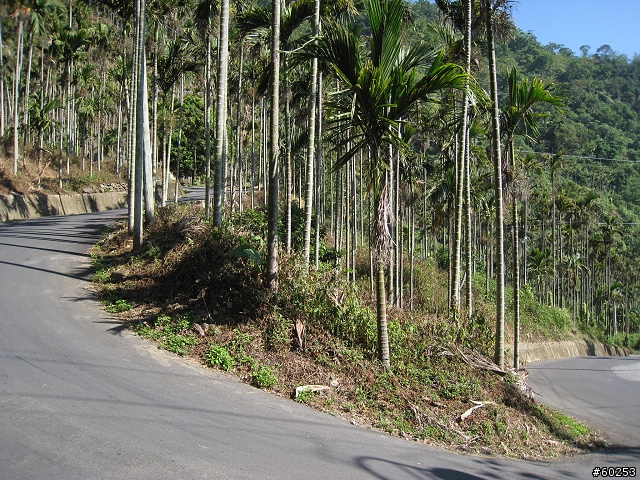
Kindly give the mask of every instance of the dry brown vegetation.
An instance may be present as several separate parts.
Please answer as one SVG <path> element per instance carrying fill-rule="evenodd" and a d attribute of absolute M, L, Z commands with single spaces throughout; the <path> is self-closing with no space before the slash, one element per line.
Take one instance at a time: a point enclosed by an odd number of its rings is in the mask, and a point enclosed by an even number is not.
<path fill-rule="evenodd" d="M 113 161 L 108 161 L 101 165 L 101 171 L 98 172 L 95 163 L 92 171 L 88 160 L 84 161 L 84 169 L 82 160 L 74 156 L 71 160 L 69 174 L 66 171 L 66 166 L 63 161 L 63 187 L 59 188 L 58 156 L 53 157 L 50 151 L 44 156 L 43 168 L 39 169 L 35 149 L 31 150 L 27 158 L 26 167 L 21 156 L 17 175 L 13 175 L 13 158 L 3 153 L 0 145 L 0 195 L 40 193 L 49 194 L 62 194 L 90 192 L 111 191 L 115 188 L 121 188 L 126 187 L 126 179 L 116 176 Z M 40 175 L 40 187 L 38 187 L 38 179 Z"/>
<path fill-rule="evenodd" d="M 259 212 L 245 212 L 216 230 L 203 220 L 201 208 L 191 205 L 177 205 L 159 210 L 156 221 L 148 230 L 144 250 L 133 253 L 131 238 L 122 224 L 108 231 L 94 251 L 94 283 L 108 311 L 117 312 L 124 325 L 168 350 L 193 358 L 207 366 L 232 372 L 249 383 L 360 425 L 421 442 L 430 443 L 457 451 L 529 458 L 548 458 L 588 451 L 603 445 L 587 428 L 530 400 L 523 392 L 521 378 L 510 373 L 504 376 L 470 366 L 459 352 L 474 352 L 478 359 L 490 349 L 491 330 L 481 315 L 457 328 L 446 318 L 435 313 L 446 305 L 444 275 L 429 262 L 418 266 L 418 305 L 429 304 L 412 312 L 395 308 L 389 311 L 393 371 L 386 371 L 375 359 L 375 323 L 366 276 L 358 287 L 348 284 L 332 263 L 306 273 L 296 256 L 283 256 L 281 263 L 280 293 L 276 296 L 268 295 L 262 286 L 263 266 L 258 255 L 250 258 L 247 248 L 260 255 L 264 216 Z M 297 388 L 307 385 L 327 387 L 318 391 Z"/>

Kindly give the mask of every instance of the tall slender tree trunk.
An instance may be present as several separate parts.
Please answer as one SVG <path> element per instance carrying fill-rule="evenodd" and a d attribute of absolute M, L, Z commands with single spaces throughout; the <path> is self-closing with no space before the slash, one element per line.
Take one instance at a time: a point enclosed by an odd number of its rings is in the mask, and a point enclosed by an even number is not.
<path fill-rule="evenodd" d="M 552 190 L 552 238 L 551 242 L 552 252 L 552 267 L 553 271 L 552 286 L 552 302 L 551 304 L 554 308 L 557 304 L 557 287 L 558 283 L 556 277 L 556 273 L 557 263 L 556 259 L 557 255 L 556 250 L 557 227 L 556 216 L 556 197 L 555 180 L 554 167 L 552 166 L 551 176 Z"/>
<path fill-rule="evenodd" d="M 129 220 L 129 231 L 134 232 L 135 214 L 135 203 L 136 181 L 135 167 L 136 145 L 135 124 L 137 116 L 137 104 L 139 75 L 138 68 L 132 68 L 131 82 L 129 100 L 128 131 L 128 160 L 129 182 Z M 136 22 L 136 29 L 132 54 L 132 65 L 137 66 L 139 63 L 140 52 L 138 38 L 139 34 L 139 22 Z M 139 0 L 136 0 L 136 15 L 139 15 Z"/>
<path fill-rule="evenodd" d="M 143 57 L 145 64 L 143 70 L 144 82 L 143 86 L 142 113 L 143 128 L 142 137 L 144 144 L 144 155 L 143 157 L 144 163 L 143 177 L 144 187 L 145 220 L 148 225 L 154 221 L 155 211 L 155 179 L 152 154 L 150 126 L 149 109 L 149 102 L 147 86 L 146 55 L 143 48 Z"/>
<path fill-rule="evenodd" d="M 154 187 L 157 179 L 158 159 L 158 114 L 159 92 L 158 69 L 158 59 L 159 29 L 156 21 L 153 28 L 154 29 L 153 36 L 154 36 L 152 57 L 153 67 L 153 87 L 152 107 L 151 138 L 153 179 Z M 164 183 L 163 184 L 163 197 L 160 203 L 164 206 L 165 202 Z M 165 96 L 165 103 L 166 101 L 166 94 Z"/>
<path fill-rule="evenodd" d="M 215 161 L 214 196 L 214 225 L 218 226 L 222 223 L 223 209 L 226 187 L 226 177 L 225 173 L 226 157 L 224 148 L 226 137 L 227 111 L 228 60 L 229 40 L 229 0 L 222 0 L 221 4 L 220 27 L 220 32 L 218 45 L 219 57 L 217 72 L 217 104 L 215 150 Z"/>
<path fill-rule="evenodd" d="M 460 279 L 462 251 L 462 227 L 463 205 L 463 196 L 465 188 L 465 171 L 466 135 L 468 111 L 468 99 L 465 93 L 463 101 L 462 126 L 459 136 L 459 146 L 458 150 L 456 171 L 457 173 L 454 204 L 453 247 L 451 291 L 451 312 L 453 318 L 457 325 L 459 320 L 460 304 Z"/>
<path fill-rule="evenodd" d="M 0 137 L 4 137 L 5 133 L 6 118 L 5 97 L 4 93 L 5 89 L 4 62 L 2 20 L 0 17 Z"/>
<path fill-rule="evenodd" d="M 279 213 L 279 171 L 278 167 L 279 161 L 279 103 L 280 51 L 280 0 L 272 0 L 272 27 L 271 50 L 272 69 L 271 88 L 271 112 L 269 160 L 269 177 L 267 214 L 268 230 L 268 253 L 266 273 L 266 284 L 270 291 L 274 293 L 278 292 L 278 259 L 279 251 L 277 230 Z"/>
<path fill-rule="evenodd" d="M 473 315 L 473 280 L 474 266 L 473 257 L 472 226 L 473 226 L 471 213 L 472 209 L 471 196 L 470 150 L 470 132 L 467 128 L 467 136 L 465 160 L 465 174 L 466 180 L 465 184 L 466 236 L 466 298 L 467 316 L 470 320 Z"/>
<path fill-rule="evenodd" d="M 464 151 L 463 174 L 465 179 L 464 188 L 465 217 L 466 231 L 466 299 L 467 315 L 470 320 L 473 314 L 473 261 L 472 247 L 471 188 L 470 157 L 470 131 L 468 123 L 469 121 L 469 99 L 466 93 L 464 97 L 463 114 L 463 134 L 466 140 L 464 143 Z M 473 4 L 473 0 L 466 0 L 465 31 L 465 69 L 467 74 L 470 74 L 471 64 L 471 45 Z"/>
<path fill-rule="evenodd" d="M 512 212 L 513 230 L 512 258 L 513 268 L 513 305 L 514 327 L 513 335 L 514 337 L 514 369 L 519 370 L 520 354 L 520 262 L 519 239 L 519 223 L 518 206 L 516 186 L 514 185 Z M 515 160 L 515 151 L 513 139 L 509 139 L 509 152 L 511 160 L 511 166 L 515 174 L 516 163 Z"/>
<path fill-rule="evenodd" d="M 27 67 L 27 73 L 25 81 L 24 113 L 24 119 L 23 124 L 24 128 L 23 139 L 23 167 L 26 172 L 27 166 L 27 150 L 26 146 L 29 129 L 29 109 L 31 76 L 33 56 L 33 37 L 34 33 L 30 31 L 29 38 L 29 49 Z"/>
<path fill-rule="evenodd" d="M 395 158 L 393 146 L 389 143 L 388 152 L 389 165 L 388 178 L 386 185 L 388 189 L 389 202 L 388 209 L 395 214 L 394 208 L 395 178 Z M 395 303 L 395 252 L 394 241 L 389 241 L 389 253 L 388 260 L 389 264 L 388 268 L 389 276 L 389 297 L 387 300 L 389 304 L 393 306 Z M 396 230 L 394 223 L 394 219 L 390 219 L 387 228 L 389 228 L 391 237 L 393 240 Z M 387 216 L 390 212 L 386 212 Z"/>
<path fill-rule="evenodd" d="M 14 150 L 13 154 L 14 160 L 14 175 L 17 175 L 19 158 L 19 104 L 20 81 L 22 66 L 24 35 L 24 22 L 18 13 L 16 49 L 16 56 L 14 78 L 14 100 L 13 123 L 13 142 Z"/>
<path fill-rule="evenodd" d="M 119 90 L 118 104 L 117 113 L 117 128 L 116 151 L 116 174 L 119 178 L 121 174 L 122 162 L 122 113 L 123 91 L 122 84 Z"/>
<path fill-rule="evenodd" d="M 172 150 L 173 132 L 173 115 L 175 103 L 175 85 L 171 90 L 171 95 L 170 110 L 172 113 L 170 117 L 169 126 L 168 144 L 166 153 L 166 157 L 163 163 L 162 182 L 162 206 L 165 206 L 168 200 L 168 196 L 170 172 L 170 167 Z"/>
<path fill-rule="evenodd" d="M 59 172 L 58 179 L 59 189 L 62 189 L 63 183 L 62 178 L 63 180 L 63 134 L 64 130 L 61 126 L 60 128 L 59 135 L 59 143 L 60 147 L 59 158 L 59 169 L 58 174 Z"/>
<path fill-rule="evenodd" d="M 238 170 L 238 195 L 239 203 L 238 207 L 240 212 L 243 212 L 244 188 L 246 184 L 244 180 L 245 171 L 243 159 L 243 148 L 241 118 L 242 104 L 242 89 L 244 53 L 244 44 L 241 39 L 240 44 L 240 49 L 239 68 L 237 84 L 236 119 L 236 150 L 235 154 L 236 158 L 236 163 Z"/>
<path fill-rule="evenodd" d="M 134 203 L 135 207 L 134 222 L 134 250 L 138 250 L 142 247 L 144 226 L 143 211 L 143 202 L 145 218 L 147 222 L 153 221 L 153 187 L 150 137 L 146 66 L 145 40 L 146 32 L 146 0 L 138 0 L 140 4 L 139 9 L 139 37 L 137 38 L 139 53 L 138 65 L 135 67 L 139 70 L 136 121 L 136 145 L 135 168 L 136 186 Z"/>
<path fill-rule="evenodd" d="M 206 164 L 205 171 L 205 216 L 208 221 L 211 217 L 211 128 L 211 37 L 211 11 L 209 11 L 206 38 L 206 52 L 205 75 L 205 108 L 204 117 L 205 139 L 205 160 Z M 211 5 L 208 9 L 211 10 Z"/>
<path fill-rule="evenodd" d="M 72 113 L 71 81 L 72 69 L 72 60 L 69 60 L 66 65 L 67 73 L 66 100 L 66 169 L 66 173 L 68 177 L 70 170 L 70 155 L 72 139 L 71 129 L 72 119 L 71 117 Z"/>
<path fill-rule="evenodd" d="M 390 369 L 390 355 L 388 331 L 387 309 L 387 305 L 385 281 L 385 269 L 387 266 L 390 255 L 390 251 L 391 235 L 389 231 L 389 212 L 391 205 L 389 178 L 390 172 L 383 172 L 380 180 L 379 191 L 376 195 L 375 217 L 376 231 L 375 235 L 376 253 L 375 257 L 377 272 L 376 288 L 377 308 L 378 355 L 379 359 L 385 368 Z"/>
<path fill-rule="evenodd" d="M 316 136 L 318 140 L 316 152 L 316 177 L 318 180 L 315 184 L 316 209 L 315 216 L 315 265 L 316 271 L 319 267 L 320 233 L 321 212 L 323 211 L 322 205 L 323 195 L 321 195 L 321 181 L 320 183 L 322 168 L 322 115 L 323 111 L 322 96 L 322 86 L 323 82 L 322 72 L 318 70 L 318 78 L 317 93 L 318 97 L 317 108 Z"/>
<path fill-rule="evenodd" d="M 377 268 L 376 296 L 377 300 L 377 313 L 378 353 L 379 359 L 386 368 L 390 369 L 390 356 L 389 347 L 388 328 L 385 280 L 385 269 L 382 263 Z"/>
<path fill-rule="evenodd" d="M 483 0 L 487 17 L 487 32 L 490 78 L 490 90 L 492 105 L 492 151 L 494 167 L 495 209 L 496 209 L 495 242 L 497 270 L 496 275 L 496 320 L 494 361 L 500 368 L 504 368 L 504 348 L 505 296 L 504 224 L 502 174 L 502 152 L 500 140 L 500 125 L 497 83 L 497 73 L 495 43 L 493 27 L 493 10 L 491 0 Z"/>
<path fill-rule="evenodd" d="M 307 170 L 305 212 L 304 235 L 303 257 L 306 268 L 308 269 L 310 263 L 311 225 L 313 204 L 314 182 L 314 165 L 316 161 L 315 143 L 316 131 L 315 125 L 316 121 L 317 82 L 318 72 L 318 59 L 314 57 L 311 64 L 311 77 L 309 111 L 310 116 L 308 125 L 309 131 Z M 317 37 L 319 31 L 320 15 L 320 0 L 315 0 L 312 32 L 314 37 Z"/>
<path fill-rule="evenodd" d="M 256 121 L 255 110 L 255 97 L 256 96 L 252 95 L 252 110 L 251 133 L 251 183 L 250 204 L 252 209 L 256 208 L 255 207 L 255 166 L 255 161 L 256 157 L 255 152 L 255 144 L 256 140 L 255 135 L 255 125 Z"/>
<path fill-rule="evenodd" d="M 180 177 L 181 147 L 182 134 L 183 122 L 183 111 L 184 89 L 184 73 L 182 73 L 180 77 L 179 104 L 179 115 L 178 140 L 176 160 L 176 171 L 174 189 L 174 203 L 177 203 L 178 200 Z"/>
<path fill-rule="evenodd" d="M 285 66 L 283 76 L 285 91 L 285 154 L 285 228 L 286 229 L 285 248 L 287 253 L 291 253 L 292 239 L 292 212 L 293 182 L 292 148 L 291 133 L 292 118 L 290 109 L 291 98 L 291 91 L 287 76 L 287 70 Z M 286 55 L 284 62 L 286 66 Z"/>
<path fill-rule="evenodd" d="M 415 263 L 415 236 L 416 224 L 415 226 L 416 219 L 415 204 L 412 202 L 409 208 L 409 234 L 410 236 L 409 241 L 410 245 L 409 247 L 410 269 L 410 311 L 414 311 L 414 297 Z"/>

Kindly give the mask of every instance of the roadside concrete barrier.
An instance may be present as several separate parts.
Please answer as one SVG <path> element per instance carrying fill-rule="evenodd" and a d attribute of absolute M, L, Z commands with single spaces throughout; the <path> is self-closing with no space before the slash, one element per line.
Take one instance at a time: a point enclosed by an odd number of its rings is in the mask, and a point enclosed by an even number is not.
<path fill-rule="evenodd" d="M 127 192 L 110 192 L 104 193 L 57 195 L 34 194 L 26 195 L 0 195 L 0 221 L 19 220 L 49 216 L 81 214 L 123 208 L 127 206 Z"/>
<path fill-rule="evenodd" d="M 629 354 L 627 350 L 623 348 L 585 340 L 579 341 L 565 341 L 534 343 L 521 342 L 520 353 L 521 363 L 525 365 L 536 362 L 547 360 L 571 357 L 590 356 L 628 356 Z M 513 355 L 511 351 L 507 361 L 511 364 L 513 361 Z"/>
<path fill-rule="evenodd" d="M 71 215 L 79 212 L 82 213 L 86 213 L 85 203 L 84 202 L 83 195 L 75 195 L 59 195 L 60 203 L 61 201 L 63 215 Z"/>

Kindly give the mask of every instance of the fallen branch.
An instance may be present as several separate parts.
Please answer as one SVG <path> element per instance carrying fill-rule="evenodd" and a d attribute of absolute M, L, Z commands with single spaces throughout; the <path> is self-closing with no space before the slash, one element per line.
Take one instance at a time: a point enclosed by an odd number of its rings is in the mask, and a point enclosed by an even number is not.
<path fill-rule="evenodd" d="M 300 386 L 296 387 L 295 394 L 295 398 L 298 398 L 299 395 L 304 392 L 314 392 L 325 390 L 331 388 L 329 386 L 319 385 L 302 385 L 304 386 Z"/>
<path fill-rule="evenodd" d="M 472 414 L 474 410 L 484 407 L 486 405 L 494 404 L 495 403 L 490 401 L 484 402 L 473 401 L 471 402 L 475 404 L 475 406 L 470 408 L 462 414 L 461 415 L 458 420 L 458 423 L 462 422 Z"/>
<path fill-rule="evenodd" d="M 532 400 L 534 399 L 534 393 L 541 395 L 538 393 L 533 391 L 533 389 L 527 384 L 526 379 L 529 373 L 526 369 L 522 369 L 522 373 L 514 371 L 514 374 L 518 376 L 518 380 L 516 383 L 517 388 L 520 390 L 523 395 Z"/>
<path fill-rule="evenodd" d="M 508 373 L 506 371 L 490 360 L 479 353 L 474 351 L 472 351 L 465 353 L 459 346 L 455 345 L 454 348 L 464 361 L 475 368 L 477 368 L 497 373 L 502 376 L 504 376 Z"/>

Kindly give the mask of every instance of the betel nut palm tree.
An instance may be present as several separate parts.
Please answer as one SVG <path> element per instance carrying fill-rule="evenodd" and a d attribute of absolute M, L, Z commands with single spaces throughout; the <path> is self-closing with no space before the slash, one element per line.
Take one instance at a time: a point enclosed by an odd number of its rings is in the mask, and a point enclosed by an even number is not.
<path fill-rule="evenodd" d="M 510 161 L 510 165 L 515 174 L 516 165 L 514 139 L 517 133 L 533 140 L 540 134 L 536 119 L 545 116 L 545 113 L 535 112 L 534 108 L 541 103 L 545 103 L 554 107 L 560 112 L 564 102 L 563 98 L 553 94 L 554 85 L 546 85 L 538 78 L 518 80 L 517 70 L 513 68 L 509 73 L 509 81 L 508 102 L 502 109 L 503 136 Z M 519 369 L 520 294 L 519 233 L 519 223 L 517 203 L 516 185 L 513 186 L 512 204 L 513 226 L 513 285 L 514 337 L 514 368 Z"/>
<path fill-rule="evenodd" d="M 328 104 L 337 112 L 330 122 L 330 132 L 341 150 L 333 169 L 342 167 L 355 157 L 358 152 L 364 150 L 369 152 L 370 187 L 373 192 L 375 213 L 374 239 L 375 244 L 378 344 L 378 356 L 384 366 L 390 368 L 389 341 L 387 327 L 385 282 L 385 268 L 388 263 L 391 239 L 389 230 L 391 210 L 388 180 L 391 148 L 406 150 L 410 148 L 399 134 L 398 125 L 418 103 L 433 100 L 433 94 L 446 89 L 467 89 L 468 77 L 459 66 L 444 62 L 443 54 L 434 54 L 424 43 L 404 49 L 402 41 L 405 0 L 368 0 L 365 6 L 370 29 L 369 37 L 362 36 L 358 25 L 351 23 L 347 25 L 327 21 L 317 43 L 308 45 L 306 52 L 332 67 L 343 88 L 331 95 Z"/>

